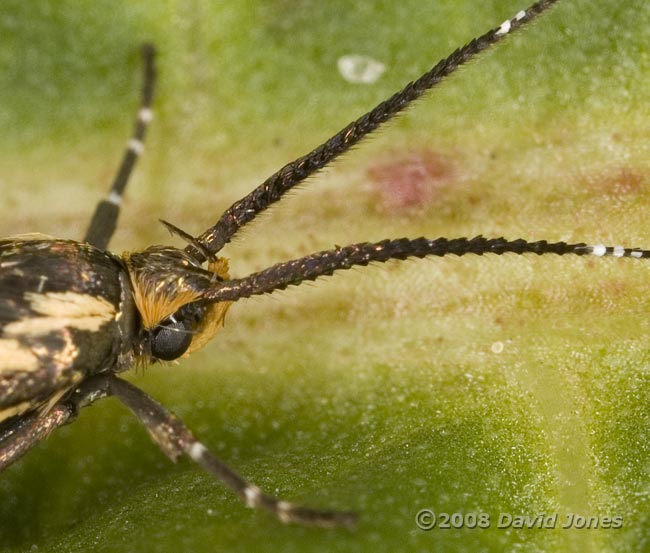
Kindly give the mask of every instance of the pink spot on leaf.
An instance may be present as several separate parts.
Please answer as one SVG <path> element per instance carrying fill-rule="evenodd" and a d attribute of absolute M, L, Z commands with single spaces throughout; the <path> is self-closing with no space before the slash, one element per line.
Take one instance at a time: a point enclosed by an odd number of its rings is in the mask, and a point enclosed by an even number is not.
<path fill-rule="evenodd" d="M 398 214 L 410 211 L 425 209 L 435 201 L 444 187 L 451 181 L 454 175 L 454 170 L 451 161 L 442 154 L 429 150 L 418 151 L 394 155 L 387 161 L 373 165 L 367 169 L 367 175 L 370 180 L 379 200 L 379 209 L 386 212 Z"/>

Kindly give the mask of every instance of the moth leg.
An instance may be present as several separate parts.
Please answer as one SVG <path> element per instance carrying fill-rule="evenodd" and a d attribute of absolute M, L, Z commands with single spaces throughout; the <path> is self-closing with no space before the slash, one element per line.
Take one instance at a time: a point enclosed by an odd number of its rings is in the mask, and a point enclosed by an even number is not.
<path fill-rule="evenodd" d="M 17 460 L 33 447 L 48 436 L 53 430 L 73 421 L 81 408 L 109 395 L 108 390 L 103 377 L 96 379 L 89 379 L 73 392 L 70 397 L 56 405 L 45 414 L 35 413 L 19 417 L 5 426 L 0 427 L 0 471 Z"/>
<path fill-rule="evenodd" d="M 152 119 L 152 112 L 151 108 L 153 97 L 156 77 L 155 64 L 155 48 L 150 44 L 143 44 L 142 53 L 144 65 L 144 79 L 142 91 L 140 108 L 137 115 L 132 136 L 128 142 L 121 164 L 112 184 L 108 196 L 98 203 L 85 236 L 84 241 L 101 249 L 106 249 L 115 230 L 122 200 L 122 196 L 137 160 L 144 150 L 144 139 L 148 125 Z"/>
<path fill-rule="evenodd" d="M 44 416 L 33 415 L 18 419 L 3 432 L 3 438 L 0 442 L 0 471 L 7 467 L 21 457 L 29 450 L 46 437 L 56 428 L 61 426 L 70 420 L 73 414 L 69 406 L 62 404 L 56 406 Z"/>
<path fill-rule="evenodd" d="M 113 375 L 107 376 L 111 395 L 120 399 L 146 427 L 153 440 L 171 460 L 175 461 L 184 454 L 202 467 L 206 471 L 219 479 L 239 496 L 248 507 L 265 509 L 284 523 L 295 523 L 323 527 L 352 527 L 356 520 L 356 514 L 349 512 L 324 511 L 307 508 L 290 503 L 264 493 L 256 486 L 248 482 L 211 453 L 205 446 L 196 439 L 184 423 L 140 389 Z"/>

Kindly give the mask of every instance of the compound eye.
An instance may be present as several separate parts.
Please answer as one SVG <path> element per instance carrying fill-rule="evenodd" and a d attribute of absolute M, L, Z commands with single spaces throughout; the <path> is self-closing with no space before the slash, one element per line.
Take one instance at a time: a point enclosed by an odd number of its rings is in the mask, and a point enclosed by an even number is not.
<path fill-rule="evenodd" d="M 192 333 L 187 330 L 183 322 L 172 322 L 159 327 L 153 331 L 151 339 L 151 350 L 152 356 L 158 359 L 166 361 L 174 360 L 181 356 L 188 348 L 192 340 Z"/>

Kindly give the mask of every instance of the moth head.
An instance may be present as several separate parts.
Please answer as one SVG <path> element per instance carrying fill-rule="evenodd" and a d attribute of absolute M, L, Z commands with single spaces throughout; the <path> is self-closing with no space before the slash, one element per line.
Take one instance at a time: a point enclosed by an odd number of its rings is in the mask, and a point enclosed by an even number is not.
<path fill-rule="evenodd" d="M 229 279 L 228 262 L 224 257 L 209 262 L 206 270 L 184 251 L 169 247 L 154 246 L 140 252 L 122 254 L 128 271 L 135 304 L 139 312 L 141 321 L 141 339 L 136 346 L 136 356 L 142 364 L 156 360 L 169 361 L 188 355 L 201 348 L 212 339 L 222 325 L 231 302 L 210 303 L 202 299 L 203 292 L 216 282 Z"/>

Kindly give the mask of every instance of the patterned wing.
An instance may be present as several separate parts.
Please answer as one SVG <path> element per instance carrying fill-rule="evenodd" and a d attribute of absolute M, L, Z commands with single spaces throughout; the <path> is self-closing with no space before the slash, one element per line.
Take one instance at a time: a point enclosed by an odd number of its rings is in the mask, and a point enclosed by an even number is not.
<path fill-rule="evenodd" d="M 0 421 L 38 409 L 46 410 L 85 377 L 98 372 L 113 370 L 128 362 L 128 336 L 132 335 L 133 319 L 129 287 L 124 285 L 124 270 L 119 260 L 110 254 L 86 244 L 29 235 L 0 240 Z"/>

